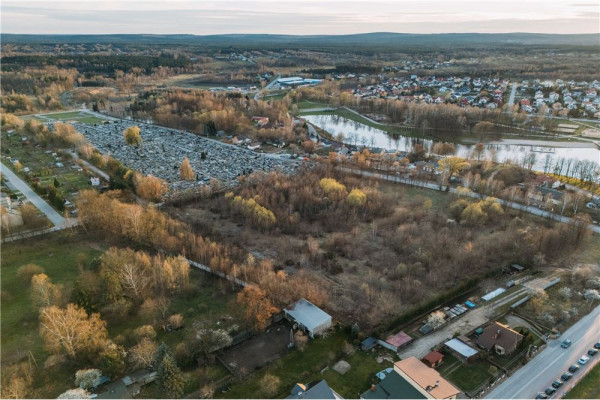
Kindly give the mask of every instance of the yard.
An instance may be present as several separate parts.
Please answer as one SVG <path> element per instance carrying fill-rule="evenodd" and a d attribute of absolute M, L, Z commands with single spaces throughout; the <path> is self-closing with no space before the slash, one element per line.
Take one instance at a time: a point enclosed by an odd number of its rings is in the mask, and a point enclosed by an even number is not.
<path fill-rule="evenodd" d="M 471 393 L 487 383 L 493 376 L 489 371 L 491 364 L 485 360 L 479 359 L 469 363 L 463 363 L 452 354 L 446 354 L 442 363 L 437 369 L 440 374 L 446 378 L 463 391 Z"/>
<path fill-rule="evenodd" d="M 315 382 L 325 378 L 332 388 L 345 398 L 358 398 L 360 394 L 369 388 L 375 373 L 392 365 L 388 362 L 377 363 L 376 356 L 384 351 L 372 352 L 357 351 L 350 355 L 343 352 L 344 342 L 351 340 L 346 333 L 340 330 L 324 338 L 320 338 L 310 341 L 304 351 L 294 350 L 275 362 L 245 379 L 233 384 L 228 391 L 216 393 L 215 397 L 226 398 L 246 398 L 251 394 L 253 396 L 281 398 L 288 396 L 292 387 L 297 383 L 304 383 Z M 273 394 L 264 393 L 260 380 L 267 374 L 280 378 L 277 393 Z M 352 367 L 344 376 L 330 368 L 341 359 L 347 361 Z"/>

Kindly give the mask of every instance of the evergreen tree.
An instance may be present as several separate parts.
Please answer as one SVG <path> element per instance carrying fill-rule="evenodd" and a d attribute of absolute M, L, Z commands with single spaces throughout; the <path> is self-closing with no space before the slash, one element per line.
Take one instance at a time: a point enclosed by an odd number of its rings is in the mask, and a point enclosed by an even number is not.
<path fill-rule="evenodd" d="M 157 349 L 155 355 L 155 359 L 153 364 L 155 369 L 159 370 L 158 369 L 162 361 L 167 355 L 172 357 L 173 355 L 172 351 L 169 346 L 162 342 L 160 346 Z"/>
<path fill-rule="evenodd" d="M 156 383 L 159 391 L 164 398 L 182 398 L 184 391 L 184 381 L 183 376 L 174 359 L 171 354 L 165 354 L 158 368 Z"/>

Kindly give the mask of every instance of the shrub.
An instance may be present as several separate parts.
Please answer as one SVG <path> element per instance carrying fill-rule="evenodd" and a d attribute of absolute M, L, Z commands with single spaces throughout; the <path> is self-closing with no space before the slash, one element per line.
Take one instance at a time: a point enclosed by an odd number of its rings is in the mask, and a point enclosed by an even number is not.
<path fill-rule="evenodd" d="M 34 264 L 25 264 L 27 265 L 20 266 L 17 270 L 16 274 L 19 279 L 26 285 L 31 285 L 31 278 L 35 275 L 44 273 L 44 268 Z"/>

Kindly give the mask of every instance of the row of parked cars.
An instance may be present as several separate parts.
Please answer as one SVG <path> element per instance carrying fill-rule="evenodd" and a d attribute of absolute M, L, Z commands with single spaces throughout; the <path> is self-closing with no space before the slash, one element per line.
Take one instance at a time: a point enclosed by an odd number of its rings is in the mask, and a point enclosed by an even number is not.
<path fill-rule="evenodd" d="M 595 356 L 600 350 L 600 342 L 597 342 L 594 347 L 588 350 L 587 355 L 583 355 L 578 361 L 578 364 L 576 364 L 571 365 L 568 369 L 560 378 L 556 380 L 552 383 L 551 387 L 546 388 L 544 392 L 539 392 L 536 399 L 546 399 L 554 394 L 558 388 L 559 388 L 566 382 L 572 378 L 574 373 L 578 371 L 580 367 L 579 365 L 584 365 L 590 360 L 589 356 Z M 566 339 L 561 344 L 561 348 L 568 348 L 572 344 L 572 340 Z"/>

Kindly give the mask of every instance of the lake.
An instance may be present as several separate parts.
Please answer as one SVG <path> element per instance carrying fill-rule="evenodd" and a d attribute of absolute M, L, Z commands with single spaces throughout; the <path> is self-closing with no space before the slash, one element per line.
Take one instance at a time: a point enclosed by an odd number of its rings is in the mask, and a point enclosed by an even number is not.
<path fill-rule="evenodd" d="M 592 161 L 600 165 L 600 150 L 595 144 L 588 142 L 564 142 L 540 140 L 503 139 L 494 141 L 486 142 L 486 157 L 494 156 L 495 160 L 499 162 L 510 161 L 520 165 L 525 157 L 535 157 L 533 169 L 542 172 L 549 156 L 550 161 L 561 158 Z M 429 152 L 435 141 L 427 139 L 422 139 L 406 136 L 391 136 L 386 132 L 337 115 L 306 115 L 302 118 L 335 136 L 340 134 L 344 136 L 343 143 L 383 148 L 388 150 L 411 151 L 414 144 L 421 143 Z M 463 157 L 469 157 L 473 151 L 474 144 L 463 144 L 455 143 L 456 155 Z"/>

